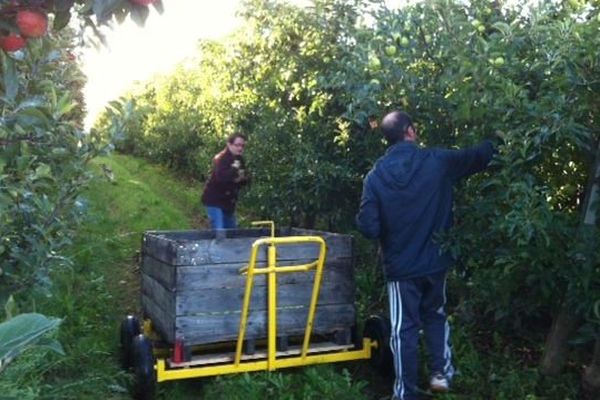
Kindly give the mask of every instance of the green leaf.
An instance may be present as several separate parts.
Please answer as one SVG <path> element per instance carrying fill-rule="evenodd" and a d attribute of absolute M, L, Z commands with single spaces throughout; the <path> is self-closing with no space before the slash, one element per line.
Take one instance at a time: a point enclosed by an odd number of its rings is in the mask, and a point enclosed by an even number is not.
<path fill-rule="evenodd" d="M 114 15 L 118 23 L 120 24 L 124 22 L 128 14 L 128 10 L 125 8 L 121 8 L 116 10 L 115 9 Z"/>
<path fill-rule="evenodd" d="M 91 15 L 95 0 L 85 0 L 81 7 L 80 12 L 83 15 Z"/>
<path fill-rule="evenodd" d="M 56 105 L 56 110 L 54 111 L 54 115 L 55 119 L 58 119 L 72 110 L 77 106 L 76 102 L 72 101 L 70 94 L 67 92 L 65 92 L 58 101 Z"/>
<path fill-rule="evenodd" d="M 153 3 L 153 6 L 159 14 L 160 14 L 164 13 L 164 8 L 162 0 L 158 0 Z"/>
<path fill-rule="evenodd" d="M 507 23 L 503 22 L 496 22 L 491 26 L 501 32 L 503 35 L 508 36 L 511 34 L 511 29 L 509 25 Z"/>
<path fill-rule="evenodd" d="M 41 314 L 33 313 L 26 313 L 14 317 L 0 324 L 0 368 L 12 359 L 39 341 L 43 335 L 56 328 L 62 321 L 61 319 L 48 317 Z"/>
<path fill-rule="evenodd" d="M 99 23 L 103 23 L 107 21 L 111 18 L 114 11 L 122 2 L 122 0 L 95 0 L 93 4 L 93 10 Z"/>
<path fill-rule="evenodd" d="M 50 166 L 46 164 L 41 164 L 36 168 L 34 178 L 35 179 L 51 178 L 52 177 L 51 170 Z"/>
<path fill-rule="evenodd" d="M 13 296 L 11 295 L 10 295 L 6 303 L 4 308 L 5 308 L 6 319 L 8 320 L 8 319 L 12 318 L 13 315 L 17 313 L 17 308 L 16 303 Z"/>
<path fill-rule="evenodd" d="M 64 147 L 58 147 L 53 149 L 52 150 L 52 154 L 58 156 L 63 156 L 69 153 L 68 152 Z"/>
<path fill-rule="evenodd" d="M 143 27 L 147 18 L 149 14 L 149 8 L 145 6 L 136 5 L 132 5 L 131 12 L 131 18 L 138 26 Z"/>
<path fill-rule="evenodd" d="M 50 86 L 49 90 L 50 89 L 48 94 L 47 95 L 49 98 L 50 103 L 52 107 L 56 107 L 57 101 L 57 95 L 56 90 L 54 86 Z"/>
<path fill-rule="evenodd" d="M 1 19 L 0 22 L 0 29 L 2 29 L 8 31 L 15 31 L 15 26 L 7 21 L 3 19 Z"/>
<path fill-rule="evenodd" d="M 112 108 L 113 108 L 116 112 L 121 113 L 123 112 L 123 106 L 122 102 L 118 101 L 114 100 L 116 101 L 111 101 L 107 104 Z"/>
<path fill-rule="evenodd" d="M 40 109 L 36 108 L 28 108 L 21 111 L 17 116 L 17 120 L 18 124 L 24 127 L 31 126 L 41 126 L 45 127 L 49 126 L 50 122 L 47 116 Z"/>
<path fill-rule="evenodd" d="M 64 350 L 60 342 L 54 339 L 43 337 L 36 343 L 36 348 L 40 348 L 47 349 L 62 355 L 66 355 L 65 354 Z"/>
<path fill-rule="evenodd" d="M 53 26 L 54 30 L 59 30 L 63 29 L 67 25 L 70 20 L 71 16 L 71 14 L 70 10 L 65 10 L 67 11 L 58 11 L 55 13 L 55 17 L 53 22 Z"/>
<path fill-rule="evenodd" d="M 69 11 L 72 7 L 74 4 L 74 0 L 54 0 L 54 10 L 57 11 Z"/>
<path fill-rule="evenodd" d="M 32 97 L 27 99 L 23 101 L 16 107 L 14 111 L 17 112 L 24 109 L 35 107 L 40 107 L 44 105 L 44 98 L 41 96 L 35 96 L 37 97 Z"/>
<path fill-rule="evenodd" d="M 18 77 L 17 72 L 15 66 L 14 60 L 9 57 L 3 57 L 3 69 L 5 93 L 5 97 L 9 102 L 13 102 L 18 92 Z"/>

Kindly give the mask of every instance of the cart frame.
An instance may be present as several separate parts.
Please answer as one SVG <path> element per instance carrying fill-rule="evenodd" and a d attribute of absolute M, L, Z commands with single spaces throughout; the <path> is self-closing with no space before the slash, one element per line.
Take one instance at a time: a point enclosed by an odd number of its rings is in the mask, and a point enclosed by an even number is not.
<path fill-rule="evenodd" d="M 271 237 L 260 238 L 253 243 L 248 265 L 240 269 L 240 274 L 247 274 L 239 331 L 235 353 L 221 354 L 216 357 L 210 355 L 192 356 L 190 361 L 176 362 L 164 356 L 159 350 L 155 350 L 155 369 L 157 382 L 256 371 L 273 371 L 278 369 L 310 365 L 358 360 L 371 358 L 372 349 L 377 349 L 378 342 L 366 337 L 362 341 L 362 348 L 354 349 L 354 344 L 342 345 L 331 343 L 319 343 L 311 347 L 310 341 L 327 249 L 324 239 L 319 236 L 298 236 L 274 237 L 274 223 L 270 221 L 257 221 L 252 225 L 271 225 Z M 291 346 L 287 351 L 277 351 L 277 274 L 288 273 L 308 272 L 315 269 L 315 275 L 302 346 Z M 268 317 L 267 350 L 257 351 L 253 354 L 243 354 L 243 346 L 247 325 L 251 295 L 255 276 L 266 273 L 268 282 Z M 277 264 L 277 247 L 302 243 L 316 243 L 319 247 L 319 256 L 315 261 L 306 264 L 282 266 Z M 256 267 L 258 250 L 263 246 L 267 246 L 267 267 Z M 151 321 L 146 320 L 143 327 L 144 334 L 149 337 L 152 333 Z"/>

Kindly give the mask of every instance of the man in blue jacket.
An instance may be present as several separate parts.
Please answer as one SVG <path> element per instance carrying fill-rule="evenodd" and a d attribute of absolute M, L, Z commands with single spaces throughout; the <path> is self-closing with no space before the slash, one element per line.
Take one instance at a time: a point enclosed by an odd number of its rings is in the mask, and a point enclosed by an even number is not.
<path fill-rule="evenodd" d="M 356 217 L 358 228 L 367 238 L 378 239 L 383 253 L 384 274 L 387 282 L 392 330 L 390 344 L 394 357 L 395 379 L 393 399 L 417 400 L 418 358 L 419 329 L 423 329 L 429 357 L 430 385 L 432 391 L 447 392 L 454 372 L 450 342 L 450 331 L 444 308 L 445 300 L 446 273 L 452 261 L 450 255 L 442 251 L 440 244 L 436 240 L 436 235 L 448 230 L 452 225 L 453 184 L 463 178 L 485 169 L 492 158 L 494 151 L 493 145 L 487 140 L 473 147 L 458 150 L 421 148 L 416 144 L 417 133 L 409 115 L 397 109 L 383 117 L 381 127 L 384 135 L 390 146 L 383 157 L 379 159 L 365 178 L 359 213 Z"/>

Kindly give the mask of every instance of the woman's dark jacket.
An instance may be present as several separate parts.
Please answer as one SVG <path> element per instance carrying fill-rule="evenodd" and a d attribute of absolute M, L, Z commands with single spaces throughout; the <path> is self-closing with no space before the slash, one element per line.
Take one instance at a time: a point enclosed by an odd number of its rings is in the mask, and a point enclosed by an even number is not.
<path fill-rule="evenodd" d="M 213 158 L 213 169 L 204 189 L 202 196 L 202 202 L 205 206 L 209 206 L 221 208 L 224 212 L 233 213 L 236 205 L 240 188 L 248 183 L 249 179 L 244 160 L 241 156 L 235 156 L 226 148 Z M 241 174 L 243 178 L 239 180 Z"/>

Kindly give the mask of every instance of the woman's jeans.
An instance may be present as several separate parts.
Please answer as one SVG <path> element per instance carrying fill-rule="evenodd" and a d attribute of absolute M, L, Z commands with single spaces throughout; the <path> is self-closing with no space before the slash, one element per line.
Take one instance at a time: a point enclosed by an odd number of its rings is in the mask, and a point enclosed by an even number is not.
<path fill-rule="evenodd" d="M 207 206 L 206 205 L 206 209 L 211 226 L 212 229 L 231 229 L 236 228 L 236 220 L 234 212 L 228 213 L 217 207 Z"/>

